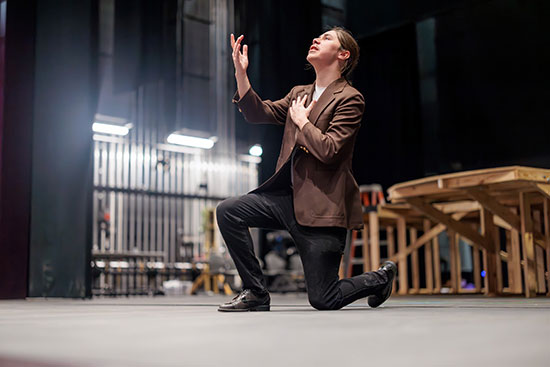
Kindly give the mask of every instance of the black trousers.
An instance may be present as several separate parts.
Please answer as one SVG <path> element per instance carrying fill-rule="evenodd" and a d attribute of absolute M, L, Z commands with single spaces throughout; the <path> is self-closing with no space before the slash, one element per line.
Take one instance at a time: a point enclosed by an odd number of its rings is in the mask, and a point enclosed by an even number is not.
<path fill-rule="evenodd" d="M 243 282 L 243 289 L 249 289 L 258 294 L 263 294 L 267 292 L 265 280 L 259 263 L 254 253 L 252 239 L 249 231 L 250 227 L 273 229 L 286 229 L 292 237 L 296 245 L 303 264 L 309 302 L 315 308 L 321 310 L 331 310 L 338 309 L 359 299 L 378 292 L 387 284 L 388 278 L 384 271 L 369 272 L 347 279 L 339 280 L 338 272 L 342 254 L 344 249 L 347 229 L 337 227 L 309 227 L 298 224 L 294 214 L 292 190 L 284 188 L 278 188 L 273 191 L 254 193 L 228 199 L 220 203 L 217 208 L 217 219 L 220 230 Z"/>

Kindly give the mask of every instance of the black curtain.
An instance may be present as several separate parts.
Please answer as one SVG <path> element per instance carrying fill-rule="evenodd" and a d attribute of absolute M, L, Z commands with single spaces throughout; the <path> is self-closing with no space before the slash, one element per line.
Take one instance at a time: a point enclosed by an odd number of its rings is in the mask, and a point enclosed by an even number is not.
<path fill-rule="evenodd" d="M 354 174 L 359 184 L 380 183 L 386 189 L 393 184 L 398 182 L 421 177 L 423 173 L 422 131 L 421 126 L 419 104 L 418 70 L 415 25 L 411 24 L 359 40 L 361 51 L 359 64 L 352 78 L 354 86 L 364 95 L 366 105 L 361 128 L 356 142 L 353 165 Z"/>
<path fill-rule="evenodd" d="M 177 0 L 146 1 L 142 0 L 116 0 L 115 5 L 114 63 L 114 93 L 133 91 L 139 87 L 148 83 L 163 80 L 163 109 L 164 123 L 175 127 L 176 105 L 176 28 Z"/>
<path fill-rule="evenodd" d="M 494 0 L 455 10 L 436 17 L 438 80 L 443 153 L 454 170 L 471 169 L 514 164 L 520 164 L 550 167 L 550 151 L 548 147 L 550 132 L 550 110 L 548 106 L 550 91 L 548 84 L 550 80 L 550 22 L 550 2 L 542 1 Z"/>

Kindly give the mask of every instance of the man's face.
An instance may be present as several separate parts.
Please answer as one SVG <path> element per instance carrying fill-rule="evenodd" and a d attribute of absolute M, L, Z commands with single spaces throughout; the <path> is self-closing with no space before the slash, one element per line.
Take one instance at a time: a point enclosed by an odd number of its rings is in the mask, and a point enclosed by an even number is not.
<path fill-rule="evenodd" d="M 331 64 L 338 58 L 338 54 L 341 46 L 335 31 L 329 31 L 324 33 L 320 36 L 314 39 L 310 47 L 308 52 L 307 59 L 310 63 L 314 63 L 318 64 L 320 62 L 323 64 Z"/>

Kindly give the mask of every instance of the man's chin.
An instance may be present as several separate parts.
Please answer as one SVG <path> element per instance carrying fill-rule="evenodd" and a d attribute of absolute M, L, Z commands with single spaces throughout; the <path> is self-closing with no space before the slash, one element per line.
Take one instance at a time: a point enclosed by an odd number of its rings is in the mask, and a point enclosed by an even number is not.
<path fill-rule="evenodd" d="M 306 59 L 313 67 L 316 60 L 316 57 L 313 55 L 309 54 L 306 58 Z"/>

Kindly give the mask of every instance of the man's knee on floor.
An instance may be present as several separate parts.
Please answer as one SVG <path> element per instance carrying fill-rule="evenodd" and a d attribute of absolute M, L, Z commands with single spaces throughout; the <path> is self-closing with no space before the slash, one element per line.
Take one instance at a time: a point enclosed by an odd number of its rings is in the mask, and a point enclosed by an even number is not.
<path fill-rule="evenodd" d="M 318 310 L 336 310 L 340 308 L 335 300 L 331 300 L 321 296 L 309 294 L 308 297 L 311 306 Z"/>

